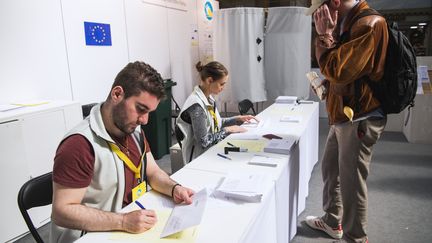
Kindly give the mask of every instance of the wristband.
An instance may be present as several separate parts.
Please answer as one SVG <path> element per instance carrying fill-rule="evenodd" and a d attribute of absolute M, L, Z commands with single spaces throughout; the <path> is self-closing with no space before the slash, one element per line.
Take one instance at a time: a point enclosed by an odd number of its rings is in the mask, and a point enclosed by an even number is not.
<path fill-rule="evenodd" d="M 182 186 L 178 183 L 177 183 L 172 187 L 171 196 L 172 198 L 173 196 L 175 187 L 178 186 Z"/>

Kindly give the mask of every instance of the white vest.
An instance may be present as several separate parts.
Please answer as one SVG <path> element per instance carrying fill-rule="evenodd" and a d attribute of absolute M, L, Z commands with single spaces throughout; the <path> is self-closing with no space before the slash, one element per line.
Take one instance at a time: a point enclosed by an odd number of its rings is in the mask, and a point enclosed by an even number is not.
<path fill-rule="evenodd" d="M 194 159 L 203 153 L 207 149 L 202 147 L 200 141 L 195 141 L 193 132 L 191 124 L 188 123 L 181 118 L 181 114 L 191 106 L 196 103 L 200 105 L 204 110 L 206 115 L 206 124 L 207 132 L 213 132 L 215 126 L 212 115 L 210 113 L 207 108 L 207 106 L 212 106 L 202 91 L 199 86 L 195 86 L 193 92 L 187 99 L 184 104 L 179 116 L 177 120 L 177 124 L 180 129 L 183 133 L 185 137 L 181 142 L 182 146 L 182 152 L 183 160 L 187 163 Z M 218 131 L 220 131 L 222 124 L 222 120 L 218 111 L 215 106 L 215 112 L 218 123 Z M 214 103 L 214 98 L 210 95 L 209 97 Z M 193 149 L 192 159 L 191 160 L 192 147 Z"/>
<path fill-rule="evenodd" d="M 104 211 L 119 212 L 122 207 L 125 183 L 124 172 L 124 163 L 110 148 L 108 142 L 115 143 L 106 131 L 100 110 L 101 104 L 92 108 L 90 115 L 68 133 L 64 139 L 74 134 L 80 134 L 86 137 L 92 146 L 95 154 L 94 174 L 81 203 L 86 206 L 99 209 Z M 78 239 L 81 235 L 81 230 L 77 230 L 67 229 L 56 225 L 52 221 L 51 226 L 50 242 L 72 242 Z M 138 133 L 142 129 L 138 125 L 137 129 Z M 145 178 L 142 171 L 142 178 Z"/>

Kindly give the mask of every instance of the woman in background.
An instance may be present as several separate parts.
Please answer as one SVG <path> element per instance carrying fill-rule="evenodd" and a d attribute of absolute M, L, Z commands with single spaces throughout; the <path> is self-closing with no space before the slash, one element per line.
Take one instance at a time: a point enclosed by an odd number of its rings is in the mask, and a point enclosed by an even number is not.
<path fill-rule="evenodd" d="M 219 94 L 224 88 L 228 80 L 228 71 L 221 63 L 214 61 L 203 66 L 200 61 L 195 65 L 200 75 L 200 84 L 194 87 L 192 94 L 188 97 L 184 104 L 177 121 L 177 126 L 183 134 L 183 139 L 181 139 L 182 149 L 183 160 L 187 163 L 200 155 L 210 147 L 222 140 L 231 133 L 238 133 L 248 131 L 238 125 L 244 122 L 248 122 L 253 119 L 256 120 L 254 116 L 250 115 L 236 116 L 228 118 L 221 118 L 216 106 L 215 100 L 212 96 Z M 179 132 L 177 128 L 175 132 Z"/>

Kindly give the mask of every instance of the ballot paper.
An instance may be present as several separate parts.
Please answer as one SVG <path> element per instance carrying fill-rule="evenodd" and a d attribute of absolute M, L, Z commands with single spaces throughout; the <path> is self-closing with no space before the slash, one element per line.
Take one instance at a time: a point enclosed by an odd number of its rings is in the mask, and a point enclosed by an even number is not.
<path fill-rule="evenodd" d="M 286 137 L 288 138 L 278 139 L 273 139 L 268 142 L 263 151 L 269 153 L 289 154 L 291 149 L 291 148 L 296 141 L 296 138 L 292 137 Z"/>
<path fill-rule="evenodd" d="M 176 205 L 172 211 L 164 228 L 160 236 L 162 238 L 176 233 L 186 229 L 190 227 L 195 226 L 200 224 L 205 208 L 207 201 L 207 192 L 206 188 L 205 188 L 193 195 L 193 203 L 189 205 L 184 204 Z"/>
<path fill-rule="evenodd" d="M 228 139 L 245 140 L 257 140 L 262 138 L 261 135 L 258 134 L 253 132 L 246 132 L 244 133 L 233 133 L 228 136 L 230 138 Z"/>
<path fill-rule="evenodd" d="M 280 118 L 281 123 L 282 122 L 290 122 L 297 123 L 301 122 L 302 118 L 302 116 L 298 115 L 285 115 Z"/>
<path fill-rule="evenodd" d="M 247 128 L 259 128 L 263 126 L 264 122 L 262 121 L 257 121 L 252 119 L 248 122 L 244 122 L 241 126 Z"/>
<path fill-rule="evenodd" d="M 278 157 L 269 156 L 263 155 L 254 155 L 248 163 L 248 164 L 253 165 L 262 166 L 273 167 L 277 167 L 278 164 L 282 158 Z"/>
<path fill-rule="evenodd" d="M 249 202 L 260 202 L 264 193 L 264 189 L 270 179 L 264 175 L 258 174 L 232 173 L 229 173 L 223 180 L 221 184 L 218 186 L 214 192 L 214 196 L 218 198 L 222 198 L 237 199 Z"/>
<path fill-rule="evenodd" d="M 275 101 L 275 103 L 286 104 L 296 104 L 298 97 L 296 96 L 278 96 Z"/>

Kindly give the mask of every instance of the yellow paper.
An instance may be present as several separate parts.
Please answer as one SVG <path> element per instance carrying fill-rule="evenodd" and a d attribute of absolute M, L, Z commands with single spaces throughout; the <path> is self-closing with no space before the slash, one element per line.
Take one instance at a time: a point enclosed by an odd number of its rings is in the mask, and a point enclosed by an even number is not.
<path fill-rule="evenodd" d="M 50 102 L 40 102 L 36 103 L 13 103 L 12 105 L 18 106 L 22 106 L 29 107 L 37 106 L 45 104 L 47 104 Z"/>
<path fill-rule="evenodd" d="M 248 152 L 262 152 L 267 142 L 268 141 L 263 139 L 263 140 L 259 139 L 261 140 L 231 140 L 222 142 L 217 145 L 220 147 L 229 147 L 231 146 L 226 143 L 229 142 L 237 147 L 246 148 L 248 149 Z"/>
<path fill-rule="evenodd" d="M 162 211 L 156 211 L 158 221 L 154 227 L 147 231 L 139 234 L 135 234 L 123 232 L 113 232 L 110 240 L 125 242 L 130 242 L 153 243 L 166 243 L 170 242 L 181 243 L 195 243 L 198 231 L 197 226 L 189 228 L 185 230 L 161 239 L 160 236 L 172 210 L 164 210 Z"/>

